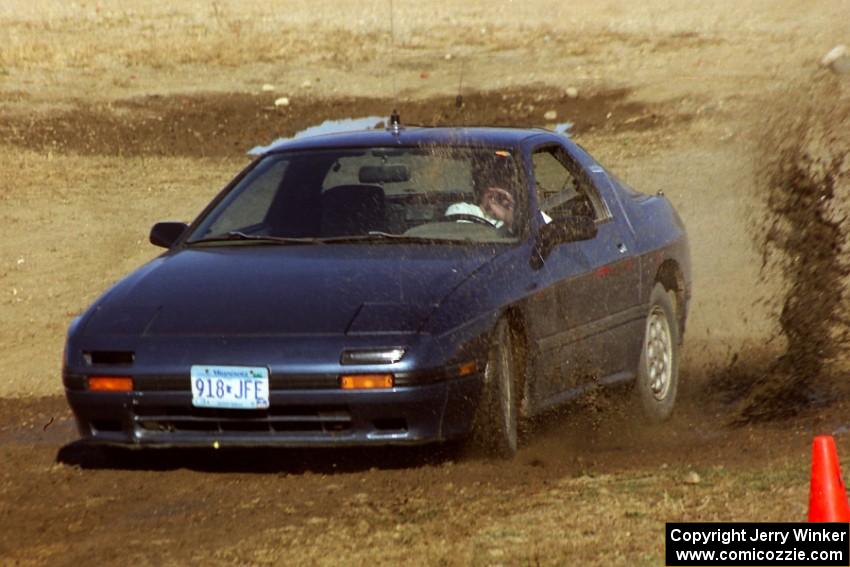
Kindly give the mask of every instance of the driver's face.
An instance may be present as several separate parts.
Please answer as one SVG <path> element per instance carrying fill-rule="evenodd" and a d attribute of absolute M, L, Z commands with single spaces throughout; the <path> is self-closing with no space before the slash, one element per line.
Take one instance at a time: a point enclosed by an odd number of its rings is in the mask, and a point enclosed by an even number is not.
<path fill-rule="evenodd" d="M 491 206 L 494 205 L 505 207 L 513 207 L 514 200 L 510 193 L 504 188 L 493 185 L 486 188 L 480 193 L 479 206 L 486 210 Z"/>
<path fill-rule="evenodd" d="M 500 187 L 490 186 L 483 190 L 480 195 L 479 204 L 482 210 L 492 217 L 507 223 L 510 227 L 513 223 L 513 217 L 515 201 L 512 195 L 506 190 Z"/>

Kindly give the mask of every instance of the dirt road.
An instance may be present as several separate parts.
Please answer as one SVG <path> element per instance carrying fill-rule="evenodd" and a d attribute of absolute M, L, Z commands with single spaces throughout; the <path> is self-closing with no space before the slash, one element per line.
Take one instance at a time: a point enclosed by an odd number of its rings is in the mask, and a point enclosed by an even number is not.
<path fill-rule="evenodd" d="M 4 465 L 0 470 L 0 555 L 6 563 L 23 565 L 122 564 L 378 564 L 465 565 L 662 564 L 665 521 L 786 521 L 806 517 L 809 442 L 814 431 L 833 430 L 846 415 L 847 406 L 777 425 L 730 429 L 721 425 L 722 406 L 685 403 L 671 423 L 654 430 L 636 429 L 628 416 L 607 413 L 600 426 L 579 406 L 566 417 L 553 417 L 537 427 L 537 439 L 509 463 L 470 460 L 455 447 L 358 451 L 213 451 L 143 453 L 105 457 L 69 444 L 75 436 L 62 398 L 3 400 L 0 436 Z M 850 452 L 850 437 L 838 436 L 840 452 Z"/>
<path fill-rule="evenodd" d="M 275 10 L 258 1 L 182 2 L 9 0 L 0 5 L 0 237 L 0 389 L 0 563 L 27 565 L 102 564 L 544 564 L 661 564 L 665 520 L 797 520 L 805 515 L 808 444 L 813 433 L 840 429 L 848 419 L 844 401 L 812 407 L 790 420 L 760 426 L 729 427 L 732 408 L 715 395 L 716 381 L 729 361 L 758 368 L 783 341 L 765 342 L 775 334 L 785 281 L 780 274 L 760 274 L 752 227 L 763 206 L 755 176 L 759 134 L 780 97 L 828 81 L 839 94 L 831 103 L 845 104 L 850 86 L 817 67 L 817 59 L 836 43 L 849 42 L 845 1 L 766 1 L 682 5 L 671 0 L 578 2 L 394 1 L 392 38 L 387 2 L 286 2 Z M 695 288 L 683 367 L 684 401 L 671 423 L 647 429 L 612 402 L 579 405 L 538 425 L 535 438 L 511 464 L 469 460 L 456 448 L 355 452 L 278 451 L 133 454 L 110 460 L 79 448 L 61 390 L 59 363 L 67 322 L 119 277 L 158 254 L 145 237 L 153 221 L 191 218 L 247 160 L 246 150 L 331 118 L 385 115 L 395 106 L 409 123 L 464 122 L 547 126 L 546 111 L 573 124 L 573 136 L 628 182 L 645 191 L 663 190 L 682 213 L 692 238 Z M 461 115 L 453 104 L 460 87 L 467 105 Z M 839 451 L 850 455 L 850 439 L 838 435 Z"/>

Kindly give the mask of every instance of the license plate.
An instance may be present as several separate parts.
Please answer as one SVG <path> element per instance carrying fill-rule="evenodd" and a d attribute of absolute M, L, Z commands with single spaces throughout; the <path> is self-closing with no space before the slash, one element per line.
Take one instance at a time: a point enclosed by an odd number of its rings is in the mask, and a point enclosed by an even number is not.
<path fill-rule="evenodd" d="M 191 372 L 192 404 L 196 407 L 225 408 L 236 409 L 265 409 L 269 407 L 269 375 L 267 367 L 214 366 L 192 365 Z"/>

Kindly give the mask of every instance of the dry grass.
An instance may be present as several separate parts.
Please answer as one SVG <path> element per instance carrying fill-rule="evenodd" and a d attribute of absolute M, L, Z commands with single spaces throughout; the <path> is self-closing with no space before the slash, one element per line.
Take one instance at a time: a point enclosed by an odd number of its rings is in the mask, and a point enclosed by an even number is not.
<path fill-rule="evenodd" d="M 112 87 L 119 93 L 233 89 L 270 81 L 290 89 L 317 77 L 348 94 L 375 94 L 376 80 L 394 66 L 400 87 L 410 91 L 456 89 L 461 60 L 466 61 L 465 85 L 480 89 L 540 81 L 559 86 L 621 82 L 622 78 L 638 75 L 641 81 L 658 84 L 672 76 L 704 84 L 718 77 L 706 61 L 737 61 L 754 34 L 782 34 L 783 47 L 771 43 L 759 51 L 760 70 L 780 65 L 790 72 L 816 58 L 821 48 L 813 43 L 817 36 L 799 34 L 798 27 L 816 28 L 826 37 L 839 35 L 841 0 L 823 1 L 819 10 L 805 10 L 791 21 L 766 0 L 710 9 L 657 0 L 652 8 L 637 11 L 626 1 L 564 3 L 544 0 L 523 3 L 450 0 L 394 3 L 393 19 L 395 38 L 391 43 L 389 1 L 367 0 L 345 3 L 292 0 L 272 6 L 258 0 L 151 2 L 140 0 L 108 0 L 69 2 L 54 0 L 6 0 L 0 8 L 0 90 L 34 91 L 41 97 L 110 98 L 103 87 Z M 428 82 L 419 81 L 422 71 L 432 74 Z"/>
<path fill-rule="evenodd" d="M 186 10 L 186 6 L 147 11 L 130 8 L 109 10 L 92 8 L 73 11 L 52 9 L 42 18 L 34 20 L 18 17 L 13 13 L 0 29 L 0 67 L 25 69 L 104 68 L 127 66 L 137 68 L 168 69 L 184 65 L 228 67 L 260 63 L 286 64 L 303 60 L 348 66 L 388 54 L 391 46 L 389 19 L 380 18 L 381 11 L 349 10 L 351 19 L 324 19 L 321 10 L 312 14 L 283 7 L 277 10 L 266 7 L 250 9 L 214 2 L 196 10 Z M 482 46 L 490 43 L 492 28 L 484 33 L 468 24 L 448 32 L 444 29 L 435 32 L 422 23 L 406 30 L 400 17 L 396 48 L 412 51 L 450 45 Z M 499 31 L 499 40 L 509 47 L 528 42 L 529 33 L 514 29 Z"/>
<path fill-rule="evenodd" d="M 321 61 L 342 62 L 342 54 L 338 48 L 338 41 L 349 45 L 344 54 L 346 63 L 358 63 L 374 57 L 381 41 L 375 33 L 361 33 L 344 29 L 314 29 L 312 34 L 305 36 L 302 30 L 287 24 L 271 26 L 255 21 L 231 18 L 202 18 L 195 21 L 181 19 L 156 21 L 115 17 L 92 20 L 65 19 L 47 23 L 14 22 L 0 28 L 0 65 L 7 69 L 112 69 L 118 67 L 168 69 L 188 65 L 227 67 L 261 63 L 287 64 L 304 57 Z M 333 37 L 333 42 L 322 40 L 328 36 Z"/>

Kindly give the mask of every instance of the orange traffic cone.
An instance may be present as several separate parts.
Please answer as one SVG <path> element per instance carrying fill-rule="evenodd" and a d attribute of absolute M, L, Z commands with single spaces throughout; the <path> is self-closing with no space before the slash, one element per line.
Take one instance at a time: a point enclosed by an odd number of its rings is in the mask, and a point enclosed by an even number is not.
<path fill-rule="evenodd" d="M 813 522 L 850 522 L 850 508 L 841 474 L 837 452 L 833 436 L 816 436 L 813 443 L 812 470 L 808 521 Z"/>

